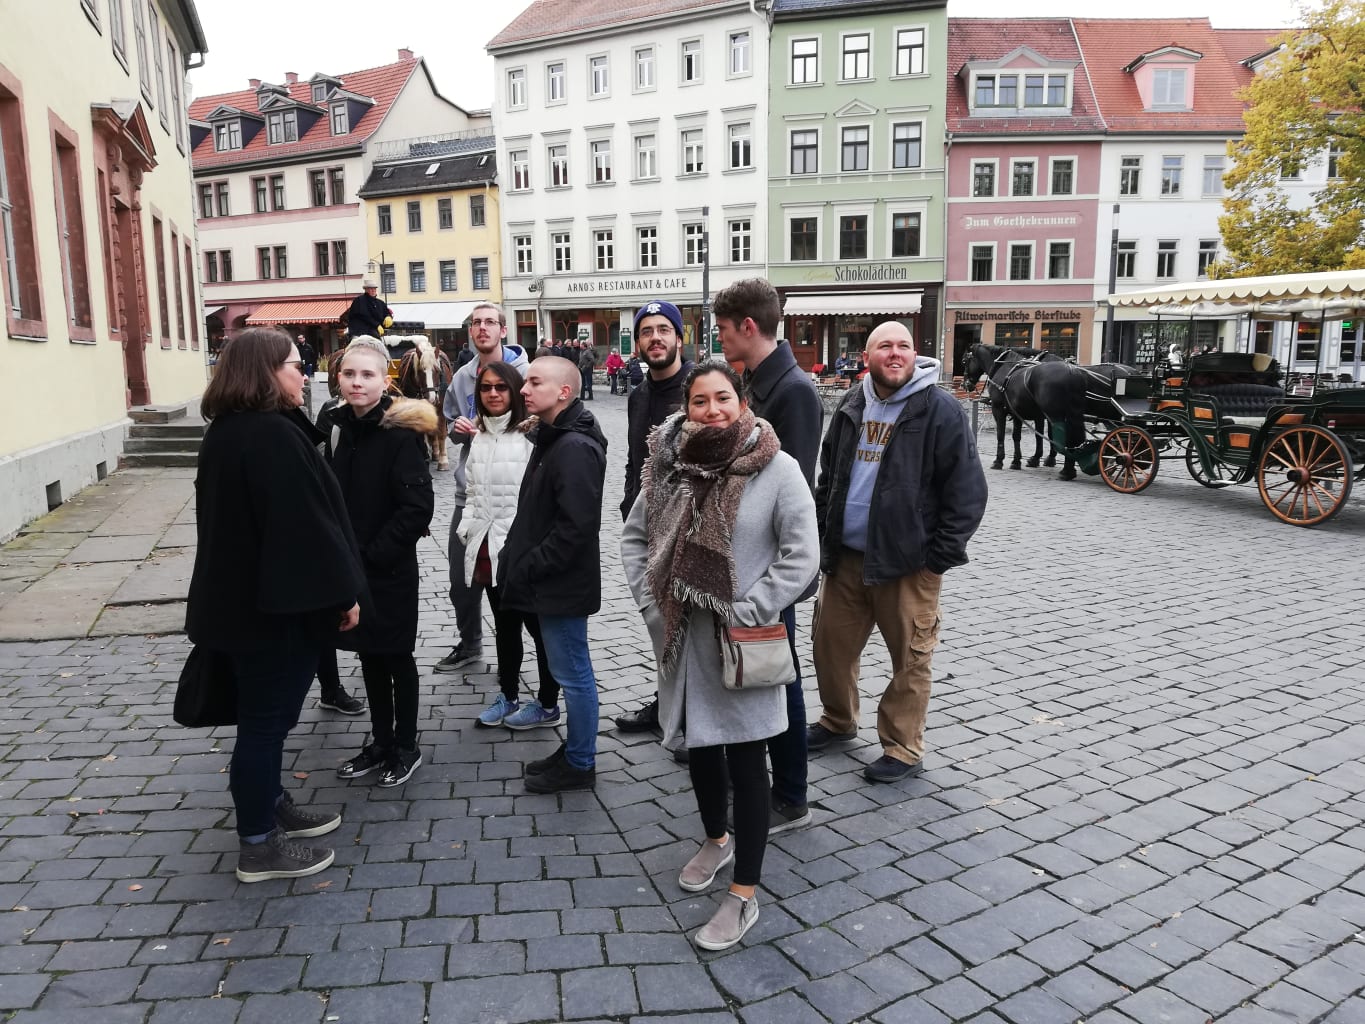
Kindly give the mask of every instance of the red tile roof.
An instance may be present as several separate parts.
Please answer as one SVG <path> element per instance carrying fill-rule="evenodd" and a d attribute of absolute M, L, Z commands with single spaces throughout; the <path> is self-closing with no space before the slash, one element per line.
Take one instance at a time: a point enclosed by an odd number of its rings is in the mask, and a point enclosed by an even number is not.
<path fill-rule="evenodd" d="M 1065 18 L 1013 19 L 992 19 L 950 18 L 948 33 L 948 86 L 945 112 L 948 131 L 981 134 L 1096 133 L 1104 131 L 1104 126 L 1069 20 Z M 1077 63 L 1073 78 L 1073 99 L 1070 116 L 971 117 L 967 92 L 970 84 L 959 73 L 966 62 L 999 59 L 1020 47 L 1027 47 L 1046 58 Z"/>
<path fill-rule="evenodd" d="M 1243 132 L 1243 103 L 1236 94 L 1251 80 L 1251 71 L 1237 62 L 1246 56 L 1267 48 L 1274 32 L 1267 32 L 1259 49 L 1245 33 L 1213 29 L 1207 17 L 1183 19 L 1072 19 L 1102 116 L 1110 132 Z M 1194 66 L 1194 110 L 1185 112 L 1145 111 L 1133 75 L 1122 70 L 1140 56 L 1169 45 L 1196 51 L 1203 56 Z"/>
<path fill-rule="evenodd" d="M 722 9 L 733 5 L 719 0 L 536 0 L 486 44 L 489 50 L 562 34 L 608 28 L 618 25 L 666 15 L 684 13 L 703 14 L 710 8 Z"/>
<path fill-rule="evenodd" d="M 194 168 L 221 167 L 296 154 L 353 147 L 364 142 L 375 132 L 414 71 L 422 64 L 421 58 L 412 58 L 379 67 L 337 75 L 345 91 L 373 99 L 375 103 L 345 136 L 332 136 L 329 117 L 323 114 L 297 142 L 267 146 L 267 133 L 264 126 L 242 150 L 215 152 L 212 134 L 202 140 L 191 155 Z M 258 111 L 256 90 L 248 88 L 240 91 L 199 97 L 190 105 L 190 119 L 204 120 L 216 107 L 226 105 L 254 113 Z M 311 105 L 311 82 L 303 80 L 284 87 L 293 99 Z"/>

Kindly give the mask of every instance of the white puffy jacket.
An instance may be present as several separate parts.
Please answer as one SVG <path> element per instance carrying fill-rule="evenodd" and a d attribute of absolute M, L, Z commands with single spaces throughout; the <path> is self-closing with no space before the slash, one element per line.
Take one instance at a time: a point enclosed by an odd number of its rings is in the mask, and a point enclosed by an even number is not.
<path fill-rule="evenodd" d="M 473 436 L 465 465 L 467 488 L 466 502 L 457 535 L 465 546 L 464 580 L 471 585 L 479 551 L 486 537 L 494 580 L 497 576 L 499 555 L 516 512 L 521 483 L 533 446 L 522 428 L 507 431 L 510 413 L 497 417 L 485 417 L 482 423 L 483 429 Z"/>

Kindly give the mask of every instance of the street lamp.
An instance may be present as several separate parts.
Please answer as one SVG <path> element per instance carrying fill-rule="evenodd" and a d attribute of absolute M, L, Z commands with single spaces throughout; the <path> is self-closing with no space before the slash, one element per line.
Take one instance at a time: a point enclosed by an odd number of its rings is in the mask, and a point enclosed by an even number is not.
<path fill-rule="evenodd" d="M 371 258 L 367 263 L 367 270 L 372 278 L 377 279 L 386 304 L 387 304 L 387 294 L 386 281 L 383 272 L 385 257 L 385 253 L 381 249 L 378 262 Z"/>
<path fill-rule="evenodd" d="M 702 206 L 703 228 L 701 239 L 702 277 L 702 340 L 705 347 L 705 360 L 710 361 L 712 357 L 711 328 L 711 318 L 709 294 L 709 206 Z M 703 356 L 698 351 L 699 362 Z"/>
<path fill-rule="evenodd" d="M 1112 221 L 1108 284 L 1108 295 L 1114 294 L 1116 288 L 1119 235 L 1119 222 L 1120 204 L 1114 203 L 1112 213 Z M 1113 337 L 1114 329 L 1114 305 L 1106 301 L 1106 315 L 1103 347 L 1102 362 L 1120 362 L 1118 350 Z"/>

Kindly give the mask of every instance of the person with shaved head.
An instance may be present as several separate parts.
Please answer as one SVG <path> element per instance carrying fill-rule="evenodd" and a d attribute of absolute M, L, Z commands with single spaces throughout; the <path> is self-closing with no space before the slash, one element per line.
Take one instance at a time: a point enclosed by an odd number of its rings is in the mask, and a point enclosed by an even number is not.
<path fill-rule="evenodd" d="M 577 364 L 569 359 L 552 355 L 535 359 L 526 368 L 522 392 L 529 413 L 540 419 L 530 434 L 533 447 L 520 488 L 516 515 L 507 533 L 496 579 L 503 607 L 537 615 L 550 672 L 561 685 L 567 717 L 567 739 L 552 756 L 525 766 L 525 787 L 528 792 L 547 793 L 594 788 L 598 695 L 587 637 L 587 618 L 601 609 L 601 568 L 599 539 L 607 441 L 580 398 L 581 378 Z"/>
<path fill-rule="evenodd" d="M 910 329 L 898 321 L 879 324 L 869 335 L 864 358 L 869 373 L 841 400 L 820 448 L 820 473 L 814 496 L 821 543 L 821 581 L 813 627 L 814 663 L 823 710 L 819 720 L 808 727 L 807 747 L 814 752 L 857 737 L 859 722 L 859 663 L 874 624 L 884 638 L 892 660 L 892 676 L 878 705 L 877 730 L 883 753 L 863 770 L 869 782 L 890 783 L 919 774 L 923 767 L 924 729 L 930 692 L 930 664 L 940 627 L 939 598 L 944 572 L 967 562 L 966 547 L 983 518 L 988 494 L 973 435 L 955 398 L 936 385 L 941 363 L 916 353 Z"/>

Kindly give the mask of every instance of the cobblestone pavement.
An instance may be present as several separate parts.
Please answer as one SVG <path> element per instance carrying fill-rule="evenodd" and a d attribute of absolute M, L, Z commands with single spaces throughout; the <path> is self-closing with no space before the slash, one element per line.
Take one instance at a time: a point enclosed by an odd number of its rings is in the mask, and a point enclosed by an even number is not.
<path fill-rule="evenodd" d="M 334 868 L 298 881 L 238 885 L 225 773 L 232 734 L 183 731 L 170 721 L 171 687 L 186 649 L 180 636 L 0 644 L 0 907 L 0 1006 L 16 1024 L 206 1024 L 616 1020 L 1040 1024 L 1365 1022 L 1365 826 L 1365 671 L 1360 667 L 1365 511 L 1357 504 L 1315 532 L 1278 525 L 1248 487 L 1208 493 L 1171 463 L 1144 496 L 1116 496 L 1092 478 L 1064 484 L 1041 471 L 991 473 L 992 501 L 969 566 L 949 574 L 924 776 L 897 786 L 869 786 L 858 770 L 877 754 L 869 702 L 859 743 L 811 760 L 814 827 L 777 837 L 768 848 L 758 924 L 735 950 L 702 954 L 687 941 L 720 892 L 689 896 L 674 881 L 700 832 L 686 774 L 648 737 L 618 737 L 607 721 L 649 694 L 650 658 L 615 557 L 618 517 L 604 517 L 605 606 L 590 627 L 604 702 L 597 791 L 560 797 L 523 795 L 521 764 L 554 748 L 554 733 L 471 729 L 472 716 L 494 689 L 491 675 L 423 676 L 423 768 L 399 791 L 338 782 L 332 770 L 361 743 L 366 724 L 308 708 L 285 753 L 296 800 L 345 810 Z M 428 669 L 450 644 L 441 543 L 422 543 L 427 585 L 419 659 Z M 608 510 L 620 499 L 624 403 L 603 394 L 593 406 L 610 436 Z M 880 692 L 888 658 L 875 641 L 864 661 L 865 695 Z"/>

